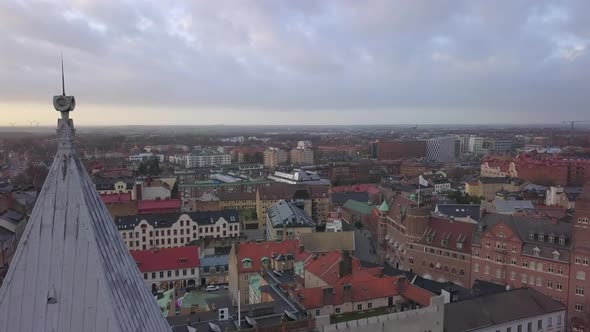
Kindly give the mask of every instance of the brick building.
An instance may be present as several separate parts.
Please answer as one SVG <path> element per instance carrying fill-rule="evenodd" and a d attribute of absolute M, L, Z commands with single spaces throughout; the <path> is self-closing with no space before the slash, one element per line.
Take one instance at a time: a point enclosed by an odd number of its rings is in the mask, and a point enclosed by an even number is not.
<path fill-rule="evenodd" d="M 426 157 L 426 141 L 401 141 L 377 141 L 377 160 L 392 160 L 410 158 L 422 158 Z"/>

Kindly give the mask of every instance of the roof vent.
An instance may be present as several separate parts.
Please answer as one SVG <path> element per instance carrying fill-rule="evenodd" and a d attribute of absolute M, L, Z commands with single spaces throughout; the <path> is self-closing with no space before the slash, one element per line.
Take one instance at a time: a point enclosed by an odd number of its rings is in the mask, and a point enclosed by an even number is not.
<path fill-rule="evenodd" d="M 56 296 L 54 287 L 52 287 L 49 292 L 47 300 L 47 304 L 56 304 L 57 302 L 57 298 Z"/>

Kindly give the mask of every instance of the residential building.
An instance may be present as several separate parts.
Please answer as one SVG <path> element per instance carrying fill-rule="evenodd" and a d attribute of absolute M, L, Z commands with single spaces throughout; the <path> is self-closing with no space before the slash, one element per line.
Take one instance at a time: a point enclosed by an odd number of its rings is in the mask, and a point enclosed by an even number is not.
<path fill-rule="evenodd" d="M 388 160 L 407 159 L 422 158 L 426 157 L 426 151 L 427 153 L 426 145 L 426 141 L 403 141 L 377 141 L 376 145 L 377 155 L 377 160 Z"/>
<path fill-rule="evenodd" d="M 486 214 L 479 222 L 473 236 L 471 281 L 484 280 L 510 286 L 512 288 L 528 287 L 533 288 L 544 294 L 564 303 L 568 303 L 569 285 L 571 276 L 570 270 L 572 231 L 572 224 L 554 219 L 545 219 L 533 217 L 495 214 Z"/>
<path fill-rule="evenodd" d="M 338 207 L 343 205 L 349 200 L 360 202 L 370 202 L 369 193 L 367 192 L 332 192 L 330 195 L 331 199 L 332 207 Z"/>
<path fill-rule="evenodd" d="M 256 192 L 237 192 L 235 193 L 224 193 L 219 195 L 219 205 L 221 209 L 234 209 L 239 211 L 244 210 L 256 210 Z"/>
<path fill-rule="evenodd" d="M 489 201 L 493 200 L 496 196 L 496 193 L 503 190 L 504 191 L 513 192 L 519 190 L 523 182 L 518 179 L 511 178 L 489 177 L 480 177 L 477 182 L 466 182 L 465 187 L 465 192 L 471 196 L 478 197 L 482 197 L 484 200 Z"/>
<path fill-rule="evenodd" d="M 390 259 L 394 255 L 398 256 L 403 265 L 424 278 L 444 282 L 450 281 L 461 286 L 467 287 L 471 285 L 470 273 L 471 265 L 471 251 L 472 235 L 477 225 L 470 223 L 460 222 L 439 218 L 431 218 L 428 227 L 421 238 L 414 242 L 399 243 L 391 236 L 387 241 L 392 250 L 388 254 Z"/>
<path fill-rule="evenodd" d="M 177 289 L 196 286 L 199 279 L 199 246 L 186 246 L 184 247 L 163 248 L 146 250 L 132 250 L 130 253 L 143 276 L 144 282 L 150 290 L 177 288 Z"/>
<path fill-rule="evenodd" d="M 180 212 L 181 203 L 179 199 L 162 199 L 158 200 L 142 200 L 137 202 L 137 210 L 138 214 L 159 214 L 176 213 Z"/>
<path fill-rule="evenodd" d="M 322 179 L 316 172 L 298 169 L 295 169 L 290 172 L 286 172 L 276 171 L 271 175 L 268 176 L 268 179 L 278 182 L 290 184 L 307 184 L 312 185 L 316 184 L 321 185 L 331 185 L 330 180 L 326 179 Z"/>
<path fill-rule="evenodd" d="M 201 257 L 200 262 L 200 278 L 201 276 L 200 285 L 202 286 L 209 285 L 224 284 L 228 283 L 228 267 L 229 255 L 225 254 L 219 255 L 214 254 L 212 255 L 208 255 Z"/>
<path fill-rule="evenodd" d="M 240 224 L 238 212 L 234 210 L 225 210 L 221 211 L 206 211 L 179 213 L 145 215 L 123 216 L 115 218 L 115 224 L 129 250 L 144 250 L 158 248 L 178 247 L 187 245 L 193 241 L 205 238 L 221 238 L 238 237 L 240 233 Z"/>
<path fill-rule="evenodd" d="M 363 225 L 363 226 L 367 226 L 367 218 L 370 218 L 373 210 L 374 206 L 366 202 L 352 200 L 348 200 L 340 209 L 342 219 L 346 222 L 352 225 L 359 223 Z"/>
<path fill-rule="evenodd" d="M 520 288 L 500 293 L 476 297 L 466 300 L 445 304 L 444 309 L 444 332 L 463 332 L 467 331 L 480 332 L 491 332 L 500 331 L 515 332 L 538 331 L 566 331 L 566 309 L 565 305 L 551 298 L 532 288 Z"/>
<path fill-rule="evenodd" d="M 135 178 L 106 178 L 94 177 L 93 180 L 96 189 L 100 195 L 111 194 L 122 194 L 127 193 L 131 195 L 131 200 L 136 200 L 135 182 Z"/>
<path fill-rule="evenodd" d="M 296 238 L 299 234 L 315 232 L 316 224 L 310 216 L 305 213 L 306 212 L 294 204 L 286 201 L 279 201 L 279 202 L 268 208 L 266 212 L 266 237 L 267 241 L 292 239 Z"/>
<path fill-rule="evenodd" d="M 298 141 L 297 148 L 302 149 L 311 149 L 313 146 L 312 142 L 308 140 L 304 140 L 302 141 Z"/>
<path fill-rule="evenodd" d="M 290 152 L 290 163 L 294 165 L 312 165 L 315 163 L 314 158 L 314 152 L 312 149 L 308 148 L 302 148 L 298 147 L 293 149 Z"/>
<path fill-rule="evenodd" d="M 501 214 L 508 214 L 506 215 L 515 214 L 521 214 L 532 213 L 535 211 L 535 207 L 532 202 L 533 201 L 527 200 L 503 199 L 497 197 L 489 204 L 486 203 L 486 212 Z"/>
<path fill-rule="evenodd" d="M 483 137 L 471 136 L 469 138 L 469 144 L 468 149 L 469 153 L 475 154 L 478 155 L 482 155 L 484 154 L 483 145 Z"/>
<path fill-rule="evenodd" d="M 439 137 L 437 138 L 433 138 L 426 140 L 426 158 L 429 160 L 441 162 L 450 162 L 454 160 L 455 156 L 455 141 L 454 137 Z"/>
<path fill-rule="evenodd" d="M 75 144 L 75 131 L 73 119 L 69 116 L 75 105 L 74 96 L 67 96 L 63 94 L 54 97 L 54 107 L 61 115 L 57 125 L 57 152 L 40 193 L 0 291 L 1 331 L 58 331 L 62 332 L 101 331 L 121 332 L 126 331 L 161 332 L 170 331 L 170 326 L 164 318 L 152 294 L 146 289 L 135 263 L 127 251 L 79 156 Z"/>
<path fill-rule="evenodd" d="M 419 175 L 423 175 L 428 170 L 428 166 L 424 163 L 415 162 L 411 161 L 405 161 L 400 164 L 399 169 L 399 175 L 411 178 L 415 178 L 419 176 Z"/>
<path fill-rule="evenodd" d="M 578 187 L 567 187 L 555 186 L 551 186 L 546 190 L 545 205 L 550 206 L 558 206 L 564 209 L 574 209 L 577 197 L 581 194 L 582 188 Z"/>
<path fill-rule="evenodd" d="M 223 153 L 201 150 L 197 150 L 185 156 L 184 155 L 185 167 L 188 168 L 216 167 L 220 166 L 231 165 L 231 155 Z"/>
<path fill-rule="evenodd" d="M 433 186 L 433 193 L 438 194 L 451 190 L 451 184 L 449 180 L 445 177 L 439 176 L 435 176 L 431 178 L 427 181 Z"/>
<path fill-rule="evenodd" d="M 509 159 L 505 159 L 493 158 L 486 156 L 482 161 L 480 167 L 480 177 L 508 177 L 517 178 L 519 173 L 516 170 L 516 164 Z"/>
<path fill-rule="evenodd" d="M 263 161 L 264 167 L 273 169 L 280 165 L 287 163 L 289 158 L 289 154 L 285 151 L 279 148 L 270 147 L 263 152 Z"/>
<path fill-rule="evenodd" d="M 192 183 L 179 183 L 179 192 L 182 203 L 182 207 L 188 209 L 192 201 L 201 197 L 206 194 L 216 196 L 228 193 L 255 193 L 259 187 L 268 186 L 275 183 L 270 180 L 248 179 L 243 179 L 245 180 L 232 182 L 224 182 L 217 180 L 200 181 Z"/>
<path fill-rule="evenodd" d="M 127 159 L 131 162 L 138 163 L 154 158 L 158 159 L 159 162 L 164 162 L 165 158 L 163 154 L 156 154 L 149 152 L 145 152 L 147 153 L 141 153 L 134 155 L 130 155 Z"/>
<path fill-rule="evenodd" d="M 514 159 L 515 166 L 518 173 L 519 178 L 536 184 L 548 186 L 576 186 L 580 187 L 590 181 L 590 159 L 580 158 L 573 158 L 555 154 L 531 152 L 529 153 L 523 153 Z"/>
<path fill-rule="evenodd" d="M 590 246 L 589 242 L 590 236 L 590 182 L 584 186 L 583 194 L 578 197 L 576 204 L 576 209 L 572 219 L 573 229 L 572 233 L 573 235 L 570 259 L 569 288 L 569 300 L 566 302 L 568 306 L 569 328 L 573 331 L 586 331 L 590 330 Z"/>

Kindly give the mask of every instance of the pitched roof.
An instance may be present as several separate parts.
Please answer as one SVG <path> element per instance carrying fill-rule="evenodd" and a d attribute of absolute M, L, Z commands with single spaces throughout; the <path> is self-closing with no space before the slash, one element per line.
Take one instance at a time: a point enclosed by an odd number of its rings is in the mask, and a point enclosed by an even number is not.
<path fill-rule="evenodd" d="M 380 205 L 379 210 L 381 212 L 387 212 L 389 211 L 389 207 L 386 201 L 387 200 L 383 200 L 382 204 Z"/>
<path fill-rule="evenodd" d="M 518 211 L 527 210 L 534 210 L 534 206 L 531 200 L 504 200 L 496 198 L 493 202 L 496 212 L 501 213 L 513 213 Z"/>
<path fill-rule="evenodd" d="M 170 227 L 181 219 L 184 215 L 188 216 L 191 220 L 196 222 L 200 225 L 207 225 L 216 223 L 221 217 L 229 223 L 239 223 L 239 214 L 237 210 L 227 209 L 228 210 L 216 211 L 201 211 L 181 213 L 165 213 L 140 215 L 120 216 L 116 217 L 114 221 L 119 230 L 132 229 L 138 225 L 141 221 L 145 220 L 151 225 L 156 228 L 163 228 Z"/>
<path fill-rule="evenodd" d="M 299 253 L 299 244 L 297 240 L 285 240 L 287 241 L 274 242 L 268 241 L 260 243 L 240 243 L 237 247 L 238 270 L 240 273 L 251 272 L 257 272 L 261 270 L 262 259 L 266 258 L 270 259 L 277 255 L 282 254 L 295 253 L 298 258 L 300 254 L 309 255 L 308 253 Z M 244 268 L 242 261 L 249 258 L 252 262 L 252 266 L 249 268 Z"/>
<path fill-rule="evenodd" d="M 315 253 L 325 252 L 337 250 L 355 251 L 354 232 L 352 231 L 345 231 L 343 232 L 324 232 L 302 233 L 297 236 L 301 244 L 307 252 Z"/>
<path fill-rule="evenodd" d="M 362 214 L 369 215 L 373 209 L 373 206 L 370 205 L 365 202 L 360 202 L 352 200 L 348 200 L 343 206 L 343 208 L 357 212 L 358 212 Z"/>
<path fill-rule="evenodd" d="M 476 221 L 480 219 L 480 204 L 437 204 L 435 211 L 447 217 L 462 218 L 470 217 L 472 219 Z"/>
<path fill-rule="evenodd" d="M 138 211 L 140 214 L 156 210 L 166 209 L 167 210 L 180 209 L 181 203 L 179 199 L 164 199 L 162 200 L 142 200 L 138 201 Z"/>
<path fill-rule="evenodd" d="M 333 204 L 340 205 L 344 204 L 347 200 L 352 200 L 360 202 L 368 202 L 369 200 L 369 194 L 365 192 L 338 192 L 330 194 L 331 198 Z"/>
<path fill-rule="evenodd" d="M 0 292 L 0 331 L 114 331 L 171 331 L 153 297 L 145 285 L 137 267 L 121 238 L 106 208 L 102 202 L 74 147 L 75 131 L 69 113 L 73 108 L 73 97 L 67 96 L 54 96 L 56 108 L 66 107 L 58 121 L 58 147 L 56 155 L 15 254 Z"/>
<path fill-rule="evenodd" d="M 432 218 L 427 229 L 419 242 L 428 245 L 467 253 L 471 253 L 472 235 L 477 226 L 473 223 L 461 222 L 454 222 L 446 219 L 436 218 Z M 457 243 L 462 243 L 462 248 L 457 248 Z"/>
<path fill-rule="evenodd" d="M 154 250 L 135 250 L 130 252 L 139 269 L 142 273 L 193 268 L 199 268 L 199 261 L 198 246 L 186 246 L 184 247 L 163 248 Z"/>
<path fill-rule="evenodd" d="M 467 300 L 445 304 L 444 313 L 444 332 L 472 331 L 494 326 L 522 319 L 530 318 L 541 315 L 566 310 L 565 305 L 531 288 L 522 288 L 512 290 L 507 292 L 478 297 Z"/>
<path fill-rule="evenodd" d="M 305 213 L 302 209 L 289 202 L 284 201 L 280 201 L 267 209 L 268 218 L 273 227 L 277 228 L 286 227 L 315 227 L 315 223 L 312 218 Z"/>
<path fill-rule="evenodd" d="M 340 276 L 340 263 L 343 255 L 341 251 L 335 250 L 319 256 L 315 259 L 309 262 L 305 267 L 306 273 L 311 273 L 328 284 L 333 285 L 348 283 L 364 282 L 365 281 L 374 280 L 379 272 L 380 274 L 380 268 L 375 269 L 371 268 L 368 269 L 363 267 L 358 259 L 354 257 L 351 257 L 352 268 L 350 274 Z"/>
<path fill-rule="evenodd" d="M 100 197 L 103 203 L 106 204 L 117 204 L 126 203 L 131 201 L 131 194 L 127 192 L 128 193 L 101 194 Z"/>

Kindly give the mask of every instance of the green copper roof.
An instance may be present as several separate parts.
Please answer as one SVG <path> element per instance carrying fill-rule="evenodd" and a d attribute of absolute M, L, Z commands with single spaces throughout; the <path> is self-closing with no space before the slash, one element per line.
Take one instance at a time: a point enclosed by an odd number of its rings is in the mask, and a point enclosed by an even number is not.
<path fill-rule="evenodd" d="M 373 208 L 373 206 L 363 202 L 354 201 L 349 199 L 343 206 L 344 208 L 348 209 L 367 215 L 371 214 L 371 212 Z"/>
<path fill-rule="evenodd" d="M 384 200 L 379 208 L 379 211 L 382 212 L 387 212 L 389 211 L 389 207 L 386 201 Z"/>

